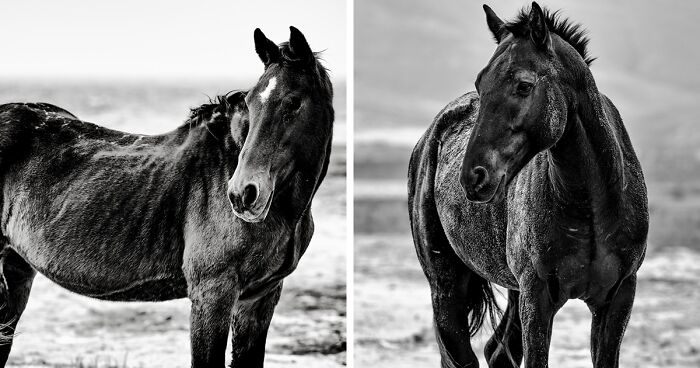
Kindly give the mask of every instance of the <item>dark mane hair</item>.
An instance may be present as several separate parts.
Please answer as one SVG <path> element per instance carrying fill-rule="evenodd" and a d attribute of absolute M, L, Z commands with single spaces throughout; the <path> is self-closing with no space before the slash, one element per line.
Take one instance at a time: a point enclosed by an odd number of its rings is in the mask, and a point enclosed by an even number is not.
<path fill-rule="evenodd" d="M 561 16 L 560 10 L 552 12 L 548 8 L 543 7 L 544 18 L 549 31 L 556 34 L 572 46 L 581 56 L 589 67 L 596 58 L 590 56 L 587 48 L 589 41 L 586 30 L 581 25 Z M 509 31 L 515 35 L 521 36 L 529 34 L 529 18 L 530 8 L 525 6 L 520 12 L 515 20 L 507 23 L 504 27 Z"/>
<path fill-rule="evenodd" d="M 248 91 L 232 91 L 223 95 L 217 96 L 213 98 L 209 98 L 209 102 L 190 109 L 190 113 L 185 123 L 187 125 L 191 128 L 210 121 L 213 115 L 217 112 L 224 116 L 225 116 L 231 111 L 231 107 L 243 102 Z"/>

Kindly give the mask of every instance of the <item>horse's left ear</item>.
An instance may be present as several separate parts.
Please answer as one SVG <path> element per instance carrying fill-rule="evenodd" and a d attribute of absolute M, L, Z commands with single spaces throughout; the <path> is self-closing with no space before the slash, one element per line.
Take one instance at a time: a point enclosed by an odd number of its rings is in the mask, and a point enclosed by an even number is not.
<path fill-rule="evenodd" d="M 540 48 L 544 49 L 549 46 L 550 37 L 543 10 L 541 8 L 536 2 L 533 2 L 529 16 L 529 22 L 531 37 L 534 43 Z"/>
<path fill-rule="evenodd" d="M 296 57 L 302 60 L 310 62 L 310 61 L 314 60 L 314 55 L 304 36 L 298 29 L 293 26 L 290 26 L 290 34 L 289 45 L 292 52 Z"/>

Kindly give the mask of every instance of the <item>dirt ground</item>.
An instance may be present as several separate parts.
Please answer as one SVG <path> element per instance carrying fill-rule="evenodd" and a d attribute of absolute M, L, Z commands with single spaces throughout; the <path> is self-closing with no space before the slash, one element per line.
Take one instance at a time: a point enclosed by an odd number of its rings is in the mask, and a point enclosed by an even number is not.
<path fill-rule="evenodd" d="M 189 300 L 180 300 L 158 303 L 126 303 L 98 301 L 69 292 L 39 275 L 36 279 L 26 311 L 20 320 L 8 367 L 100 367 L 190 367 L 189 329 Z M 331 368 L 344 366 L 346 359 L 346 270 L 345 141 L 344 86 L 336 85 L 337 106 L 335 142 L 329 174 L 312 204 L 316 227 L 313 240 L 295 272 L 286 280 L 281 300 L 277 307 L 268 336 L 266 367 L 292 367 Z M 190 107 L 206 101 L 205 92 L 213 95 L 230 90 L 232 85 L 247 86 L 241 83 L 224 83 L 209 85 L 106 84 L 46 84 L 18 81 L 0 86 L 0 101 L 46 101 L 59 105 L 85 119 L 117 129 L 142 133 L 159 133 L 173 129 L 183 122 Z"/>
<path fill-rule="evenodd" d="M 356 237 L 355 312 L 360 318 L 355 319 L 356 340 L 355 359 L 357 367 L 439 367 L 439 357 L 432 329 L 429 289 L 417 262 L 410 237 L 398 236 L 368 236 Z M 700 316 L 697 312 L 697 303 L 700 298 L 700 253 L 677 249 L 653 254 L 647 258 L 640 272 L 637 297 L 621 353 L 621 365 L 628 367 L 698 367 L 700 363 Z M 569 302 L 556 316 L 550 354 L 551 366 L 576 367 L 591 367 L 589 348 L 590 314 L 583 302 L 575 300 Z M 483 357 L 483 345 L 489 336 L 489 329 L 484 329 L 473 344 L 483 366 L 487 366 Z"/>

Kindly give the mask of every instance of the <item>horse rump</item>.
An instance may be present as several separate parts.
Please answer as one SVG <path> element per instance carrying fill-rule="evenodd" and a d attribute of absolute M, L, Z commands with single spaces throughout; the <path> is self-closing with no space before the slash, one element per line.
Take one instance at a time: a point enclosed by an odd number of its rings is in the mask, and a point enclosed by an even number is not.
<path fill-rule="evenodd" d="M 41 118 L 37 112 L 21 104 L 5 104 L 0 106 L 0 169 L 4 169 L 12 160 L 20 157 L 24 150 L 29 148 L 28 144 L 24 144 L 31 133 L 30 127 L 39 122 Z"/>

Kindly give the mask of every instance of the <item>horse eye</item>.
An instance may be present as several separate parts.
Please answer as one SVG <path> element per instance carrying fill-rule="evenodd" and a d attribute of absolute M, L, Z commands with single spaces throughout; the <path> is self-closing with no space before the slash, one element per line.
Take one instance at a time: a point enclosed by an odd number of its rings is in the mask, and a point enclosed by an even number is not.
<path fill-rule="evenodd" d="M 533 86 L 534 86 L 533 83 L 527 82 L 519 82 L 517 86 L 516 92 L 520 95 L 525 96 L 529 95 L 532 90 Z"/>

